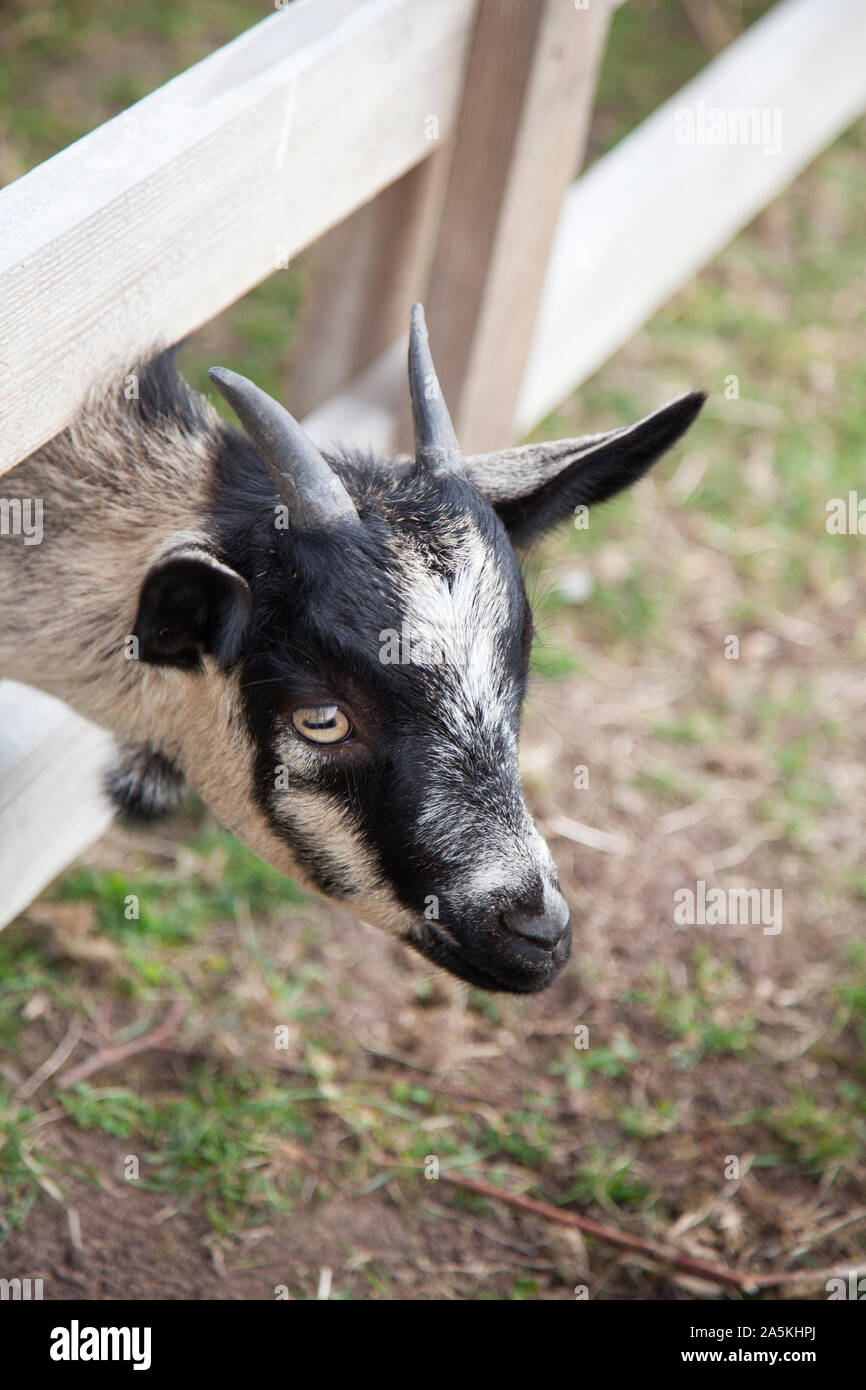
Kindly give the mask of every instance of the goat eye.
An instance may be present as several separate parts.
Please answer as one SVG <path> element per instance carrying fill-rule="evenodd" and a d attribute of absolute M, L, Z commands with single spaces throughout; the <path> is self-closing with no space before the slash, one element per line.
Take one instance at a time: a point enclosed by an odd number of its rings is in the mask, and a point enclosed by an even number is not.
<path fill-rule="evenodd" d="M 292 712 L 292 723 L 297 732 L 309 742 L 320 744 L 332 744 L 344 740 L 351 731 L 351 723 L 343 711 L 336 705 L 300 708 Z"/>

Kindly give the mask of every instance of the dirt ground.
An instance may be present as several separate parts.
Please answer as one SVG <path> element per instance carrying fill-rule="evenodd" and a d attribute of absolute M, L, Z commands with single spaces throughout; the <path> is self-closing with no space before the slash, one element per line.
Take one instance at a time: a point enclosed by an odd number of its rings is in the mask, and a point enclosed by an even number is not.
<path fill-rule="evenodd" d="M 533 1274 L 550 1284 L 548 1299 L 573 1297 L 567 1281 L 578 1267 L 566 1238 L 560 1247 L 528 1218 L 475 1219 L 453 1212 L 433 1189 L 411 1208 L 392 1193 L 338 1194 L 325 1207 L 302 1203 L 290 1214 L 281 1214 L 227 1250 L 208 1243 L 208 1222 L 196 1215 L 175 1212 L 157 1196 L 105 1178 L 107 1173 L 122 1171 L 125 1145 L 78 1133 L 64 1136 L 65 1157 L 101 1175 L 99 1187 L 75 1179 L 66 1193 L 77 1223 L 73 1242 L 67 1213 L 56 1206 L 38 1208 L 21 1237 L 13 1237 L 3 1252 L 3 1269 L 25 1269 L 44 1279 L 44 1299 L 125 1300 L 272 1300 L 279 1297 L 316 1297 L 323 1268 L 337 1271 L 341 1296 L 360 1300 L 372 1296 L 366 1267 L 387 1267 L 393 1299 L 430 1298 L 448 1300 L 501 1295 L 511 1287 L 515 1274 Z"/>

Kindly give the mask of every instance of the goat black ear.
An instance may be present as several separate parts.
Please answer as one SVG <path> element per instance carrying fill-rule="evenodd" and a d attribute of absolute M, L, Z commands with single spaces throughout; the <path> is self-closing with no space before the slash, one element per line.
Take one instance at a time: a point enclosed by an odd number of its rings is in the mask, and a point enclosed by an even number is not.
<path fill-rule="evenodd" d="M 590 506 L 609 499 L 638 480 L 690 427 L 706 399 L 704 392 L 694 392 L 679 397 L 636 424 L 601 435 L 561 441 L 532 444 L 492 454 L 466 457 L 466 467 L 469 477 L 497 510 L 515 545 L 526 546 L 564 519 L 578 505 Z"/>
<path fill-rule="evenodd" d="M 225 668 L 237 660 L 243 645 L 252 605 L 249 585 L 239 574 L 200 548 L 190 548 L 173 552 L 157 563 L 146 576 L 140 592 L 138 612 L 133 633 L 138 642 L 138 658 L 146 662 L 188 670 L 200 670 L 202 654 L 210 654 Z"/>

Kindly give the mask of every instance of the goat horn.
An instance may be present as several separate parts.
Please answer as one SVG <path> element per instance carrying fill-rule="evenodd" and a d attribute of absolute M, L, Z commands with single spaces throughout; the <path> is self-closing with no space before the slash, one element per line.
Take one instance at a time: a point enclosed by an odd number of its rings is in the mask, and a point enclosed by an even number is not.
<path fill-rule="evenodd" d="M 417 302 L 412 306 L 409 346 L 409 378 L 414 430 L 416 461 L 427 466 L 434 472 L 462 472 L 463 460 L 452 422 L 442 394 L 431 355 L 423 306 Z"/>
<path fill-rule="evenodd" d="M 358 522 L 356 507 L 343 483 L 299 424 L 285 408 L 246 378 L 223 367 L 212 367 L 207 375 L 233 409 L 268 470 L 282 502 L 287 506 L 292 523 L 303 529 L 318 530 L 339 522 Z"/>

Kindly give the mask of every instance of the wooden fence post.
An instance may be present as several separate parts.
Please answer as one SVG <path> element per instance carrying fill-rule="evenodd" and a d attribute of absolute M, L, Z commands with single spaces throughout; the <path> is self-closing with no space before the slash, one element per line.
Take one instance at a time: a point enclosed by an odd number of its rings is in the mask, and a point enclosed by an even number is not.
<path fill-rule="evenodd" d="M 287 404 L 298 418 L 314 410 L 360 372 L 406 330 L 412 301 L 422 295 L 429 274 L 447 172 L 448 150 L 440 150 L 414 168 L 325 235 L 309 251 L 300 318 L 294 341 Z"/>
<path fill-rule="evenodd" d="M 464 451 L 479 451 L 511 443 L 515 405 L 529 348 L 560 204 L 582 158 L 611 10 L 610 0 L 589 0 L 586 9 L 569 0 L 480 0 L 434 261 L 426 301 L 431 343 L 442 387 Z"/>

